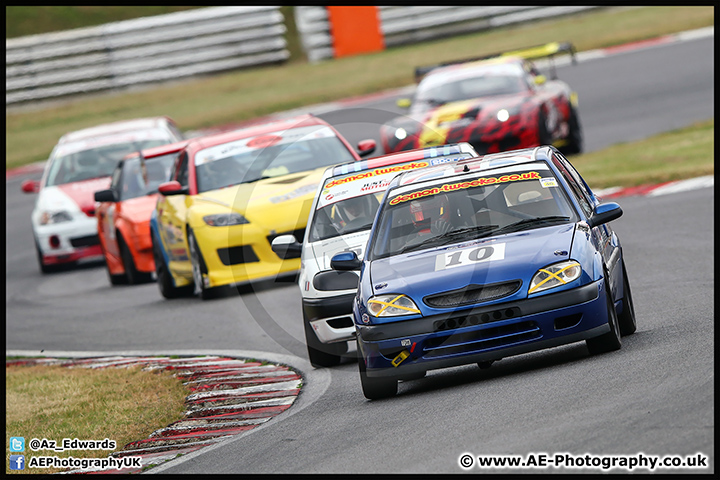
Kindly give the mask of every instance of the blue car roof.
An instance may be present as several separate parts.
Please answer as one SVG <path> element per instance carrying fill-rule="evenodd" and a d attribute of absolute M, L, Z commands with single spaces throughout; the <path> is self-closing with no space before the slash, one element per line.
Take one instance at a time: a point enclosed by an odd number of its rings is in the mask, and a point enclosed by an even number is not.
<path fill-rule="evenodd" d="M 454 164 L 429 167 L 421 170 L 402 173 L 391 182 L 389 189 L 399 185 L 404 186 L 437 178 L 451 176 L 471 171 L 488 170 L 506 166 L 539 161 L 549 162 L 550 147 L 535 147 L 525 149 L 489 154 L 475 158 L 461 160 Z"/>

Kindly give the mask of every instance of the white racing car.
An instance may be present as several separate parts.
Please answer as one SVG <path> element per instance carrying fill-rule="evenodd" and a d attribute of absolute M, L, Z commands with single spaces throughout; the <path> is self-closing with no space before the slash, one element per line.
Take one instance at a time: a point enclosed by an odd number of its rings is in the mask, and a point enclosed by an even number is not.
<path fill-rule="evenodd" d="M 348 349 L 348 341 L 355 340 L 355 328 L 352 318 L 352 304 L 358 286 L 358 273 L 353 271 L 338 272 L 330 268 L 330 259 L 338 252 L 353 251 L 361 258 L 381 199 L 391 179 L 402 172 L 478 156 L 469 143 L 459 143 L 402 152 L 330 167 L 326 170 L 316 193 L 302 244 L 292 235 L 280 235 L 273 240 L 272 248 L 280 257 L 301 255 L 301 269 L 298 282 L 301 291 L 304 328 L 309 359 L 314 367 L 329 367 L 339 364 L 343 355 Z"/>
<path fill-rule="evenodd" d="M 172 120 L 166 117 L 153 117 L 105 124 L 65 134 L 54 148 L 47 162 L 41 180 L 27 180 L 22 183 L 21 189 L 27 193 L 39 193 L 31 217 L 34 240 L 40 269 L 42 273 L 50 272 L 60 265 L 103 258 L 98 236 L 94 192 L 106 189 L 110 186 L 110 176 L 118 161 L 130 153 L 151 147 L 176 142 L 183 139 L 183 135 Z"/>

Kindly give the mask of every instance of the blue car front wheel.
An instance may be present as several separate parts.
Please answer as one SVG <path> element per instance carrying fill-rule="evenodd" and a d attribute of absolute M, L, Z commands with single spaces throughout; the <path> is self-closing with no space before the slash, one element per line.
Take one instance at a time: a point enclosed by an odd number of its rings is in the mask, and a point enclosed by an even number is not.
<path fill-rule="evenodd" d="M 634 333 L 637 328 L 633 302 L 631 292 L 624 261 L 622 262 L 623 284 L 623 309 L 619 317 L 620 332 L 622 336 L 630 335 Z"/>
<path fill-rule="evenodd" d="M 363 393 L 365 397 L 371 400 L 375 400 L 394 396 L 397 393 L 398 383 L 397 379 L 393 378 L 375 377 L 368 377 L 366 370 L 366 364 L 360 349 L 358 347 L 358 363 L 361 382 Z"/>
<path fill-rule="evenodd" d="M 607 308 L 608 324 L 610 328 L 609 332 L 594 338 L 587 339 L 586 344 L 591 355 L 594 355 L 621 349 L 621 339 L 620 328 L 618 319 L 610 289 L 607 272 L 605 273 L 605 292 Z"/>

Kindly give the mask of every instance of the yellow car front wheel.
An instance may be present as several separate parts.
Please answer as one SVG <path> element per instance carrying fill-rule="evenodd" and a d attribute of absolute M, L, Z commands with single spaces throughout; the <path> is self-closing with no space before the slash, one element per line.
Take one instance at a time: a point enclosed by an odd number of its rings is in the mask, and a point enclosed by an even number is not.
<path fill-rule="evenodd" d="M 195 295 L 199 295 L 202 300 L 217 298 L 225 295 L 228 291 L 227 286 L 211 288 L 204 283 L 207 276 L 208 270 L 199 248 L 195 237 L 191 229 L 188 229 L 188 243 L 194 286 Z"/>
<path fill-rule="evenodd" d="M 161 294 L 164 298 L 169 299 L 184 297 L 188 296 L 192 294 L 192 285 L 180 287 L 175 287 L 171 274 L 166 265 L 163 254 L 161 250 L 159 238 L 158 240 L 154 233 L 152 236 L 153 256 L 158 286 Z"/>

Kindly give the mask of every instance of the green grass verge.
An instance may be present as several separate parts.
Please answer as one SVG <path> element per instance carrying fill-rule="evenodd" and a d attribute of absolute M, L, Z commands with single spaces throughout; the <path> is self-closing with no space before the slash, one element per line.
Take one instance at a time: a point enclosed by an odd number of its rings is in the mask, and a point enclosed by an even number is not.
<path fill-rule="evenodd" d="M 167 115 L 175 119 L 183 130 L 193 130 L 237 122 L 280 111 L 408 85 L 412 83 L 415 66 L 560 40 L 573 42 L 579 51 L 625 43 L 714 24 L 714 8 L 710 6 L 695 7 L 653 7 L 604 9 L 558 19 L 549 20 L 389 49 L 379 53 L 349 57 L 313 64 L 297 61 L 282 65 L 239 71 L 129 92 L 90 96 L 46 105 L 42 109 L 24 110 L 6 109 L 6 167 L 10 168 L 45 160 L 59 137 L 67 132 L 109 121 L 155 115 Z"/>
<path fill-rule="evenodd" d="M 107 458 L 112 451 L 122 450 L 127 443 L 147 438 L 150 433 L 184 417 L 184 399 L 190 393 L 178 379 L 165 372 L 158 373 L 143 371 L 138 368 L 110 368 L 100 369 L 70 368 L 59 366 L 6 366 L 6 446 L 11 436 L 25 437 L 26 443 L 26 468 L 21 471 L 11 470 L 6 458 L 6 474 L 28 473 L 35 474 L 55 473 L 65 469 L 49 468 L 31 468 L 27 466 L 31 456 L 49 456 L 83 458 Z M 48 450 L 32 451 L 28 445 L 32 438 L 54 440 L 60 444 L 64 438 L 87 440 L 114 440 L 117 444 L 116 450 L 76 450 L 61 452 Z"/>
<path fill-rule="evenodd" d="M 634 142 L 618 144 L 599 151 L 570 157 L 570 161 L 593 189 L 613 187 L 629 187 L 685 179 L 714 174 L 714 119 Z"/>

